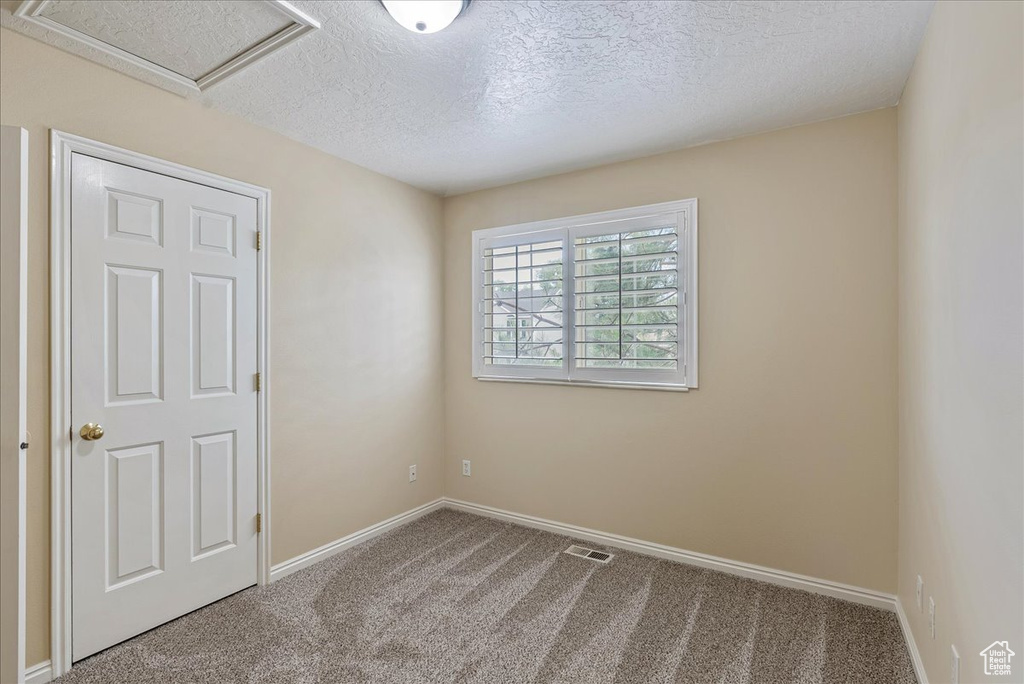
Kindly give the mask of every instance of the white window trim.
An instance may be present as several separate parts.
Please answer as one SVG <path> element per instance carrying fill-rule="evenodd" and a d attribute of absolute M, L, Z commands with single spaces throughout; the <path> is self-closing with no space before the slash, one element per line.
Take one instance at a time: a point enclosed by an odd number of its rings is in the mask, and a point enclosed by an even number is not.
<path fill-rule="evenodd" d="M 472 374 L 477 380 L 683 391 L 698 388 L 698 241 L 697 198 L 479 230 L 472 232 Z M 679 241 L 679 371 L 608 369 L 575 369 L 575 300 L 572 256 L 575 238 L 605 232 L 610 222 L 640 224 L 666 214 L 677 214 Z M 499 369 L 483 364 L 483 266 L 482 244 L 488 240 L 490 246 L 505 246 L 535 241 L 540 233 L 561 234 L 564 249 L 563 272 L 564 367 L 557 369 L 514 366 Z"/>

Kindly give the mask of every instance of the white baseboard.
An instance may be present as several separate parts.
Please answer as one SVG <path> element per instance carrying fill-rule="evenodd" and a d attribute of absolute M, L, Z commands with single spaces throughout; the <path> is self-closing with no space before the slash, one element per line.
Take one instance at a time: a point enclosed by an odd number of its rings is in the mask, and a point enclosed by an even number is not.
<path fill-rule="evenodd" d="M 705 554 L 530 516 L 450 498 L 440 498 L 351 534 L 272 567 L 270 577 L 274 581 L 296 572 L 352 546 L 369 540 L 385 532 L 413 521 L 429 513 L 444 507 L 476 514 L 647 555 L 706 568 L 786 587 L 808 591 L 873 607 L 896 612 L 907 643 L 919 684 L 928 684 L 922 661 L 901 603 L 896 596 L 872 590 Z M 25 684 L 43 684 L 52 680 L 51 662 L 44 661 L 25 670 Z"/>
<path fill-rule="evenodd" d="M 270 578 L 271 582 L 275 581 L 327 558 L 345 549 L 373 538 L 389 530 L 412 521 L 442 507 L 444 499 L 438 499 L 370 526 L 279 564 L 271 567 Z"/>
<path fill-rule="evenodd" d="M 50 660 L 46 660 L 25 669 L 23 682 L 26 684 L 46 684 L 52 680 L 52 673 Z"/>
<path fill-rule="evenodd" d="M 441 498 L 393 517 L 279 564 L 271 567 L 271 582 L 279 579 L 355 545 L 371 539 L 387 531 L 412 521 L 442 507 L 468 512 L 634 552 L 697 566 L 790 588 L 803 590 L 881 609 L 898 612 L 898 604 L 894 595 L 785 571 L 727 559 L 692 551 L 562 523 L 450 498 Z M 905 632 L 919 678 L 924 669 L 919 667 L 920 660 L 903 616 L 900 620 Z M 922 677 L 921 684 L 927 684 Z"/>
<path fill-rule="evenodd" d="M 897 595 L 895 602 L 895 608 L 899 623 L 905 639 L 912 662 L 915 673 L 919 684 L 928 684 L 928 680 L 922 659 L 913 634 L 910 627 L 909 621 L 901 601 Z"/>
<path fill-rule="evenodd" d="M 891 611 L 895 609 L 895 596 L 872 590 L 723 558 L 557 522 L 454 499 L 444 498 L 444 506 L 451 508 L 494 518 L 634 552 L 711 569 L 730 574 L 767 582 L 773 584 L 812 592 Z"/>

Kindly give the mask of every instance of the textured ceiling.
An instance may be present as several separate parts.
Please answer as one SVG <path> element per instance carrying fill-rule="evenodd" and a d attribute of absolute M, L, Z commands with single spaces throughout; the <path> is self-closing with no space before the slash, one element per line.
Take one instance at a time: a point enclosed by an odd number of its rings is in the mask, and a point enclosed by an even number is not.
<path fill-rule="evenodd" d="M 195 80 L 207 74 L 241 53 L 290 25 L 292 20 L 269 4 L 258 0 L 177 0 L 173 2 L 141 2 L 137 0 L 105 0 L 88 2 L 80 0 L 54 0 L 45 6 L 40 15 Z"/>
<path fill-rule="evenodd" d="M 451 194 L 895 104 L 911 67 L 932 6 L 931 0 L 902 2 L 792 2 L 544 1 L 476 0 L 450 28 L 433 35 L 416 35 L 395 24 L 376 0 L 349 2 L 295 0 L 293 4 L 322 22 L 322 28 L 198 96 L 206 104 L 236 114 L 345 159 L 434 192 Z M 173 51 L 173 42 L 158 48 Z"/>

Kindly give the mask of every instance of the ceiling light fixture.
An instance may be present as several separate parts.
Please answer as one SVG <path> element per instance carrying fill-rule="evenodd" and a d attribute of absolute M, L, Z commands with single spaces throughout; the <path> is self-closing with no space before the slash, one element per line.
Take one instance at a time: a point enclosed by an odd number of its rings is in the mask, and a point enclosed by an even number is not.
<path fill-rule="evenodd" d="M 425 34 L 438 32 L 450 25 L 466 8 L 471 0 L 381 0 L 382 4 L 389 14 L 402 26 L 412 32 Z"/>

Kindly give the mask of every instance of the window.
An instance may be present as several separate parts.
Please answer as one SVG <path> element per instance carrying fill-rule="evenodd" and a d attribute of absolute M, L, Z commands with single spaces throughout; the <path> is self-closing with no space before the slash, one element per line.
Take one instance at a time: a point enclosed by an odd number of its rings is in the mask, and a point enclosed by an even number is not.
<path fill-rule="evenodd" d="M 511 368 L 560 369 L 564 366 L 565 327 L 564 310 L 564 241 L 559 234 L 529 234 L 516 239 L 492 241 L 483 248 L 483 293 L 482 301 L 483 363 L 505 373 Z"/>
<path fill-rule="evenodd" d="M 697 387 L 696 199 L 479 231 L 473 233 L 474 276 L 473 375 L 479 379 L 535 381 L 683 389 Z"/>

